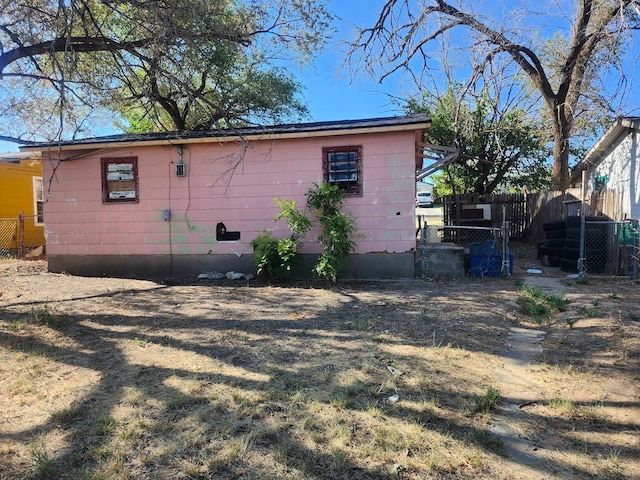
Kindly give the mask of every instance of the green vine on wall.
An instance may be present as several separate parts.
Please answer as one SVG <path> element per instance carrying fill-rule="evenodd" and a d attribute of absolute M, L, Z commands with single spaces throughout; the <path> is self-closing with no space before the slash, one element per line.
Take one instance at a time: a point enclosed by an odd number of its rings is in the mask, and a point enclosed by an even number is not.
<path fill-rule="evenodd" d="M 343 203 L 343 195 L 338 187 L 324 183 L 319 183 L 307 193 L 307 206 L 313 213 L 322 228 L 318 240 L 324 249 L 313 269 L 313 273 L 317 277 L 324 278 L 335 282 L 338 273 L 342 267 L 347 256 L 355 250 L 356 245 L 353 239 L 358 235 L 354 217 L 342 211 Z"/>
<path fill-rule="evenodd" d="M 358 236 L 355 221 L 351 215 L 342 212 L 343 196 L 338 187 L 321 182 L 307 192 L 306 209 L 309 210 L 320 227 L 319 242 L 323 246 L 323 251 L 313 269 L 314 276 L 334 281 L 347 256 L 354 251 L 356 245 L 353 239 Z M 267 231 L 250 242 L 254 250 L 254 262 L 258 268 L 258 272 L 265 275 L 272 280 L 283 280 L 290 277 L 292 268 L 299 257 L 303 237 L 313 226 L 314 222 L 303 212 L 297 209 L 295 201 L 276 199 L 275 201 L 281 211 L 275 217 L 276 221 L 285 219 L 292 235 L 283 239 L 275 239 Z"/>

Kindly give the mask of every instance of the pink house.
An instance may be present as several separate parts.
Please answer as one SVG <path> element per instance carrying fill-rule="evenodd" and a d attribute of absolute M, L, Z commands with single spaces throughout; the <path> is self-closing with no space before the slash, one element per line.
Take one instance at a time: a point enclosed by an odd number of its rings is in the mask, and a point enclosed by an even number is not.
<path fill-rule="evenodd" d="M 419 148 L 431 120 L 425 115 L 399 117 L 299 124 L 212 131 L 109 136 L 64 142 L 56 146 L 44 145 L 24 147 L 23 151 L 42 151 L 48 262 L 50 271 L 92 276 L 139 276 L 147 278 L 196 274 L 213 270 L 255 272 L 250 241 L 268 229 L 278 238 L 290 234 L 284 222 L 273 220 L 279 210 L 273 199 L 295 200 L 299 208 L 305 208 L 305 193 L 316 183 L 326 181 L 338 185 L 346 195 L 345 210 L 354 215 L 361 238 L 357 239 L 357 252 L 349 258 L 341 276 L 359 278 L 414 277 L 416 171 L 423 166 Z M 313 231 L 306 235 L 298 276 L 309 276 L 317 254 L 322 250 Z M 224 234 L 216 230 L 221 223 L 227 228 Z"/>

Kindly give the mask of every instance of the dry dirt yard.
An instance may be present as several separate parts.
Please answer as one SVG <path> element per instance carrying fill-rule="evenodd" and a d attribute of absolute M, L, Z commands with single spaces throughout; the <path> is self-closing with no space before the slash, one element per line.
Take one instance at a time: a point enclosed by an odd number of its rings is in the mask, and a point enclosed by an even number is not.
<path fill-rule="evenodd" d="M 535 322 L 518 304 L 529 278 L 526 259 L 517 258 L 513 277 L 485 279 L 317 283 L 269 285 L 258 280 L 155 282 L 134 279 L 86 278 L 46 272 L 46 261 L 0 261 L 0 479 L 384 479 L 527 479 L 640 479 L 640 284 L 627 279 L 591 278 L 589 283 L 566 279 L 562 273 L 545 270 L 542 277 L 555 295 L 569 300 L 568 309 Z M 513 403 L 514 392 L 504 369 L 514 327 L 541 331 L 539 352 L 519 372 L 531 387 L 529 398 Z M 499 415 L 527 446 L 520 455 L 510 455 L 511 445 L 491 428 Z"/>

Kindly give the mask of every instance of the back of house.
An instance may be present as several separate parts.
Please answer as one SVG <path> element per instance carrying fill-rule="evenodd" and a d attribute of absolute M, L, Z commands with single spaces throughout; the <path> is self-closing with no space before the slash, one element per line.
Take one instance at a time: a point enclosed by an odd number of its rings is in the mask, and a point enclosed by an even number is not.
<path fill-rule="evenodd" d="M 55 167 L 55 180 L 46 186 L 49 193 L 45 209 L 49 269 L 77 274 L 157 277 L 196 274 L 213 270 L 254 272 L 251 241 L 266 231 L 279 239 L 289 235 L 285 222 L 273 220 L 279 209 L 274 199 L 294 200 L 298 208 L 304 209 L 307 192 L 321 181 L 336 185 L 345 196 L 344 211 L 354 217 L 359 234 L 354 255 L 350 256 L 340 276 L 361 278 L 414 277 L 416 171 L 423 159 L 415 153 L 431 121 L 423 115 L 350 121 L 323 122 L 202 132 L 179 132 L 112 136 L 64 142 L 50 155 L 45 145 L 25 147 L 25 151 L 40 150 L 46 158 L 44 178 L 51 178 Z M 318 230 L 307 233 L 302 248 L 303 257 L 296 276 L 310 276 L 311 268 L 322 248 L 317 240 Z"/>

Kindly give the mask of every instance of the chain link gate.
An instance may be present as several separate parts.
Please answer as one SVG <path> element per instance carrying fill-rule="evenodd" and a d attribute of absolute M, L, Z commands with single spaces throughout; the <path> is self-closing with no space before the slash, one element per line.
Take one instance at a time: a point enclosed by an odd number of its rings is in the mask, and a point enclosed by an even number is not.
<path fill-rule="evenodd" d="M 464 275 L 474 277 L 495 277 L 512 275 L 514 256 L 509 250 L 509 238 L 510 224 L 506 220 L 501 227 L 447 226 L 435 226 L 424 225 L 421 232 L 421 250 L 419 273 L 419 277 L 440 276 L 460 276 Z M 433 261 L 433 256 L 441 256 L 440 265 Z"/>
<path fill-rule="evenodd" d="M 562 269 L 569 271 L 575 271 L 581 278 L 589 274 L 600 274 L 616 276 L 627 276 L 633 279 L 638 279 L 638 259 L 639 255 L 638 234 L 638 221 L 617 222 L 605 220 L 601 217 L 585 217 L 580 219 L 579 230 L 567 228 L 567 241 L 572 243 L 568 247 L 577 246 L 577 263 L 568 265 Z M 577 238 L 577 242 L 568 238 L 571 234 Z M 575 220 L 569 221 L 568 225 L 575 224 Z"/>
<path fill-rule="evenodd" d="M 35 257 L 43 254 L 45 249 L 46 244 L 44 230 L 41 226 L 31 224 L 36 221 L 36 216 L 20 214 L 17 218 L 0 218 L 0 259 L 21 258 L 32 256 Z"/>
<path fill-rule="evenodd" d="M 18 254 L 19 237 L 19 219 L 0 218 L 0 259 L 16 258 Z"/>
<path fill-rule="evenodd" d="M 616 222 L 602 216 L 570 216 L 560 221 L 547 222 L 543 225 L 546 239 L 538 245 L 538 253 L 543 263 L 549 266 L 560 267 L 562 271 L 582 277 L 593 275 L 627 276 L 635 280 L 638 276 L 639 238 L 637 221 Z"/>

